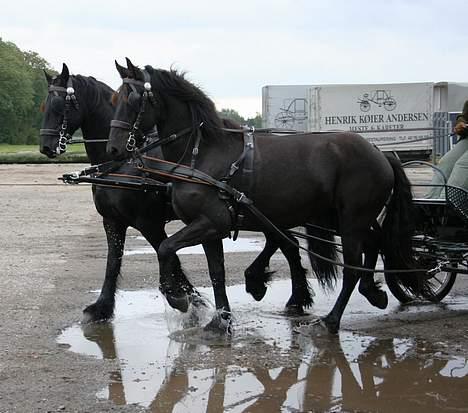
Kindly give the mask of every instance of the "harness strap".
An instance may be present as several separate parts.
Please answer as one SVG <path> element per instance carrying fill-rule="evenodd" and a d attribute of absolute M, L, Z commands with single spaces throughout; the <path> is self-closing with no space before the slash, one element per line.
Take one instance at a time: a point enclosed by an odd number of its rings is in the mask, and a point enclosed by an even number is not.
<path fill-rule="evenodd" d="M 235 201 L 244 204 L 250 204 L 253 202 L 245 196 L 245 194 L 237 190 L 224 182 L 220 181 L 205 173 L 199 170 L 190 168 L 191 167 L 144 155 L 140 157 L 143 161 L 143 164 L 136 167 L 147 172 L 173 177 L 172 179 L 188 181 L 194 183 L 211 185 L 227 193 L 233 197 Z"/>
<path fill-rule="evenodd" d="M 126 130 L 130 130 L 132 129 L 132 125 L 130 123 L 118 120 L 111 120 L 110 125 L 110 127 L 114 127 Z"/>
<path fill-rule="evenodd" d="M 154 148 L 160 146 L 164 145 L 173 141 L 185 135 L 190 132 L 195 128 L 193 127 L 188 127 L 177 133 L 171 135 L 165 138 L 159 138 L 151 143 L 135 151 L 136 152 L 140 154 L 145 153 Z M 202 126 L 200 125 L 197 127 L 199 128 Z"/>

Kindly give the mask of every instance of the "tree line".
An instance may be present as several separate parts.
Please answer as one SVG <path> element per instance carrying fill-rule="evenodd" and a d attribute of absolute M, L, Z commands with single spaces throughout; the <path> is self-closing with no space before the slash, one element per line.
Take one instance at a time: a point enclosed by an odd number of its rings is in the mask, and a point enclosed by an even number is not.
<path fill-rule="evenodd" d="M 258 112 L 255 117 L 251 118 L 245 118 L 241 116 L 238 112 L 232 109 L 223 109 L 217 113 L 221 118 L 225 118 L 233 120 L 241 125 L 245 125 L 252 126 L 256 128 L 262 128 L 262 117 Z"/>
<path fill-rule="evenodd" d="M 19 144 L 38 144 L 39 132 L 42 116 L 39 110 L 40 105 L 47 93 L 47 84 L 44 76 L 43 69 L 55 73 L 46 60 L 33 51 L 22 51 L 13 42 L 5 42 L 0 37 L 0 143 Z"/>
<path fill-rule="evenodd" d="M 33 51 L 22 51 L 14 43 L 4 41 L 0 37 L 0 143 L 15 144 L 38 144 L 39 138 L 39 131 L 42 119 L 42 114 L 39 109 L 47 93 L 47 83 L 44 76 L 43 69 L 52 74 L 58 74 L 46 60 Z M 236 111 L 232 109 L 223 109 L 218 113 L 222 117 L 231 119 L 242 125 L 261 127 L 261 118 L 260 114 L 253 118 L 244 118 Z"/>

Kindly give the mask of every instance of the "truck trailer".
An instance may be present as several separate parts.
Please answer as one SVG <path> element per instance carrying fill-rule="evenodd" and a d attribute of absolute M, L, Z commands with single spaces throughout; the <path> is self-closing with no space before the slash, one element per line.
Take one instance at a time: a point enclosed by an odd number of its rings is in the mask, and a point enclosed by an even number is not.
<path fill-rule="evenodd" d="M 468 83 L 442 82 L 423 82 L 419 83 L 306 85 L 265 85 L 262 90 L 262 116 L 263 126 L 267 128 L 281 128 L 312 132 L 329 131 L 350 131 L 358 133 L 384 151 L 397 151 L 401 155 L 411 158 L 419 158 L 431 155 L 440 156 L 450 148 L 452 124 L 457 114 L 461 112 L 464 103 L 468 98 Z"/>

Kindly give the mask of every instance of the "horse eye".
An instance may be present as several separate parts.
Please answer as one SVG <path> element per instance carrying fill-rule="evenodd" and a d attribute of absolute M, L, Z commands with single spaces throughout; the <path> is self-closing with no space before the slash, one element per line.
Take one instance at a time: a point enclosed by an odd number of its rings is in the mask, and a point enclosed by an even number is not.
<path fill-rule="evenodd" d="M 54 96 L 51 100 L 51 108 L 56 112 L 60 113 L 62 112 L 64 108 L 65 102 L 63 98 L 58 96 Z"/>

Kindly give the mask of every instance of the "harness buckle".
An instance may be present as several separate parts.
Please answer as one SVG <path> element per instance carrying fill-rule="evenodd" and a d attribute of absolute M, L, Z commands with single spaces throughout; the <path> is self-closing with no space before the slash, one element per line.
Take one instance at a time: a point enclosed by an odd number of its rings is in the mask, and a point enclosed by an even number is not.
<path fill-rule="evenodd" d="M 231 164 L 231 165 L 229 173 L 229 176 L 231 176 L 235 174 L 239 168 L 239 166 L 235 163 Z"/>
<path fill-rule="evenodd" d="M 126 145 L 126 149 L 128 152 L 132 152 L 135 150 L 136 144 L 136 140 L 134 137 L 133 133 L 130 133 L 128 138 L 127 141 Z"/>

